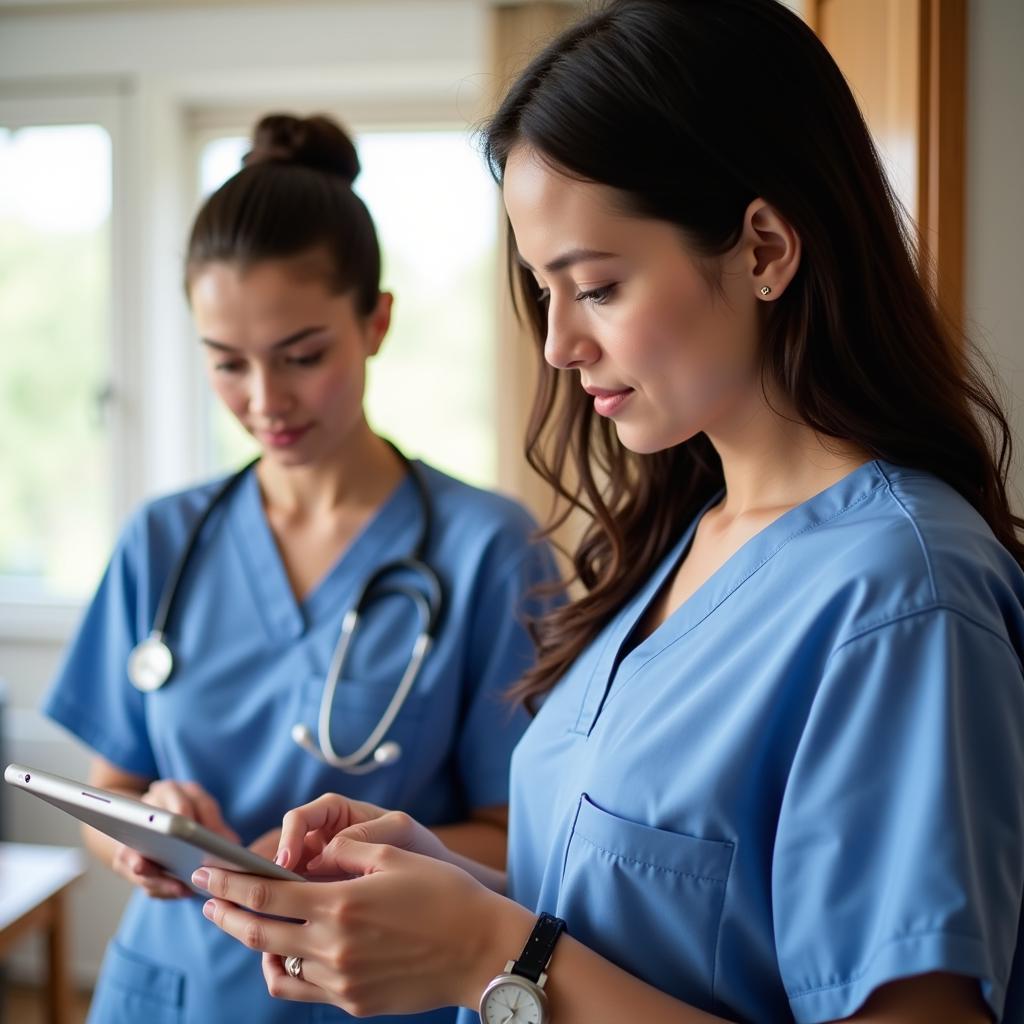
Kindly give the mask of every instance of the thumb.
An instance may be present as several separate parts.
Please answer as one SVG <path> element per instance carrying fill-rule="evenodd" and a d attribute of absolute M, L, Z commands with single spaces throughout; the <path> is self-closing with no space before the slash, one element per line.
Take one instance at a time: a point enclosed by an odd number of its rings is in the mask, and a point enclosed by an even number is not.
<path fill-rule="evenodd" d="M 376 873 L 385 867 L 386 862 L 402 852 L 375 841 L 363 841 L 346 834 L 352 829 L 348 829 L 333 838 L 318 856 L 311 859 L 306 866 L 307 874 L 320 876 L 327 875 L 335 877 L 354 878 Z M 362 828 L 366 823 L 351 828 Z"/>
<path fill-rule="evenodd" d="M 195 817 L 198 823 L 235 843 L 239 842 L 240 837 L 227 823 L 224 819 L 221 807 L 217 800 L 198 783 L 189 781 L 181 784 L 181 788 L 190 798 Z"/>
<path fill-rule="evenodd" d="M 206 821 L 201 820 L 200 823 L 203 824 L 212 831 L 223 836 L 233 843 L 240 843 L 241 838 L 237 832 L 227 823 L 218 807 L 212 815 L 209 815 Z"/>

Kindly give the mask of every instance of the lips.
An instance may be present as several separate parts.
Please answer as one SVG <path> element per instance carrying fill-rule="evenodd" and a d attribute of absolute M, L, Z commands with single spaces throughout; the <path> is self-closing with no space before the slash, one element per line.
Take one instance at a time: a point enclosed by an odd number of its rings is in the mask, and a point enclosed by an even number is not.
<path fill-rule="evenodd" d="M 601 416 L 611 416 L 620 409 L 633 393 L 633 388 L 610 389 L 597 387 L 592 385 L 584 385 L 585 392 L 594 398 L 594 409 Z"/>
<path fill-rule="evenodd" d="M 267 445 L 274 448 L 287 448 L 297 443 L 310 429 L 309 425 L 273 430 L 257 430 L 257 436 Z"/>

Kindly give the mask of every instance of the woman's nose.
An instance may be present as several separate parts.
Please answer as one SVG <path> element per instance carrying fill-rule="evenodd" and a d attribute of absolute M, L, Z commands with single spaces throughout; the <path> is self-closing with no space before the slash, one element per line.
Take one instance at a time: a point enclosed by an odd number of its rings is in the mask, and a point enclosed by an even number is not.
<path fill-rule="evenodd" d="M 575 300 L 569 300 L 569 305 L 552 297 L 549 301 L 547 331 L 544 347 L 544 358 L 552 366 L 559 369 L 572 369 L 590 365 L 600 357 L 600 349 L 597 343 L 580 322 Z"/>
<path fill-rule="evenodd" d="M 288 412 L 291 404 L 291 397 L 285 384 L 272 371 L 260 370 L 253 374 L 249 400 L 250 411 L 268 419 L 278 417 Z"/>

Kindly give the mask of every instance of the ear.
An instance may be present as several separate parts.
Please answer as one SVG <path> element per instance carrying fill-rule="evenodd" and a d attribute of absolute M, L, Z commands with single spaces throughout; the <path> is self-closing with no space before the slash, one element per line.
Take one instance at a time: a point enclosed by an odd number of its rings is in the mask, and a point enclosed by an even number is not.
<path fill-rule="evenodd" d="M 381 292 L 378 297 L 377 303 L 374 309 L 365 320 L 366 336 L 366 351 L 367 357 L 374 356 L 378 353 L 390 326 L 394 298 L 391 292 Z"/>
<path fill-rule="evenodd" d="M 758 198 L 751 202 L 745 213 L 742 240 L 744 251 L 744 262 L 748 269 L 751 286 L 758 300 L 773 301 L 783 293 L 799 268 L 801 256 L 801 241 L 793 227 L 765 200 Z"/>

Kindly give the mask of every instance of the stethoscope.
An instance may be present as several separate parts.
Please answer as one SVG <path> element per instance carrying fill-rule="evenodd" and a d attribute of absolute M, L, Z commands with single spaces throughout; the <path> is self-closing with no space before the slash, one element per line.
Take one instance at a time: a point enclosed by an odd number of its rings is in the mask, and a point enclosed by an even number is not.
<path fill-rule="evenodd" d="M 398 761 L 403 753 L 397 741 L 383 741 L 412 690 L 425 659 L 432 646 L 443 603 L 442 588 L 437 574 L 423 559 L 432 523 L 432 503 L 420 470 L 395 448 L 416 490 L 421 509 L 420 529 L 410 556 L 381 564 L 362 584 L 352 606 L 345 615 L 329 667 L 320 704 L 316 737 L 308 724 L 296 723 L 290 732 L 294 742 L 322 762 L 352 774 L 365 774 Z M 415 604 L 419 619 L 419 630 L 407 666 L 384 713 L 363 743 L 349 754 L 338 754 L 331 739 L 330 726 L 335 693 L 345 667 L 347 655 L 363 614 L 372 602 L 386 595 L 400 595 Z M 126 671 L 131 682 L 139 691 L 152 692 L 163 686 L 173 674 L 174 660 L 166 632 L 182 577 L 208 519 L 256 463 L 255 459 L 229 478 L 215 492 L 188 535 L 181 554 L 162 591 L 150 634 L 130 652 Z M 398 572 L 419 576 L 421 586 L 387 581 Z"/>

